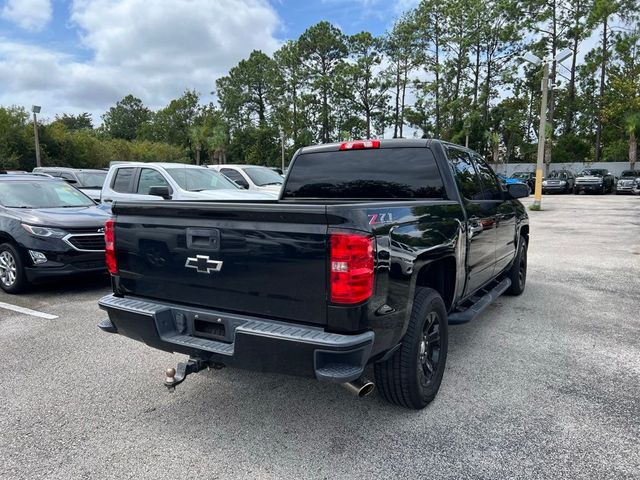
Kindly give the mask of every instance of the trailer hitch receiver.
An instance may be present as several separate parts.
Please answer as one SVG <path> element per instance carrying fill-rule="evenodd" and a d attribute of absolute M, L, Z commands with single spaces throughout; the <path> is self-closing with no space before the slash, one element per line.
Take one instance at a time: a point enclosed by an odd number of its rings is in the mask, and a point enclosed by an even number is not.
<path fill-rule="evenodd" d="M 188 375 L 199 372 L 204 369 L 209 369 L 211 366 L 215 369 L 220 369 L 224 367 L 224 365 L 219 363 L 212 363 L 195 358 L 191 358 L 186 362 L 181 362 L 174 368 L 169 368 L 165 370 L 166 377 L 164 383 L 165 387 L 167 387 L 170 392 L 174 392 L 176 386 L 184 381 Z"/>

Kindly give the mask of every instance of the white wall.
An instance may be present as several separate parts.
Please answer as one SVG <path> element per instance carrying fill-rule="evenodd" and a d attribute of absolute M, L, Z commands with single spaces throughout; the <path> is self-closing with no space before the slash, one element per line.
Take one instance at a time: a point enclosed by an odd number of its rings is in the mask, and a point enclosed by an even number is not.
<path fill-rule="evenodd" d="M 629 162 L 603 162 L 593 163 L 576 162 L 572 163 L 551 163 L 548 171 L 564 169 L 568 170 L 576 174 L 585 168 L 597 168 L 608 169 L 614 176 L 619 176 L 623 170 L 629 169 Z M 514 172 L 530 171 L 534 172 L 537 164 L 528 163 L 514 163 L 510 164 L 499 164 L 496 171 L 510 177 Z M 492 167 L 496 167 L 492 163 Z"/>

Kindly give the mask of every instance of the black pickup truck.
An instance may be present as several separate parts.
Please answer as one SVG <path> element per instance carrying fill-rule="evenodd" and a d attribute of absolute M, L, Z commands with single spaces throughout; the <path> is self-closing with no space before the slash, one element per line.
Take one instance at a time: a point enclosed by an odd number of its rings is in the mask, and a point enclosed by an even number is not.
<path fill-rule="evenodd" d="M 116 202 L 105 230 L 107 264 L 112 276 L 113 293 L 98 302 L 110 317 L 99 324 L 101 330 L 126 336 L 158 349 L 190 355 L 189 361 L 167 370 L 165 384 L 170 389 L 201 368 L 227 366 L 297 375 L 343 384 L 361 396 L 370 393 L 374 384 L 363 377 L 366 366 L 373 364 L 376 386 L 386 401 L 420 410 L 434 398 L 442 381 L 448 346 L 448 324 L 469 322 L 502 293 L 521 294 L 525 287 L 529 227 L 527 213 L 517 198 L 528 195 L 526 184 L 502 185 L 486 162 L 475 152 L 436 140 L 397 140 L 347 142 L 301 148 L 295 155 L 278 200 L 258 202 L 236 201 L 182 201 Z"/>

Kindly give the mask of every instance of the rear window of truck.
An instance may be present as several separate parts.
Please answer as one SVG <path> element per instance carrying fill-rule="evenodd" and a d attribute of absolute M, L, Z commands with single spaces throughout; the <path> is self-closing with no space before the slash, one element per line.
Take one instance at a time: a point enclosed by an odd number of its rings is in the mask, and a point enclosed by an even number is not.
<path fill-rule="evenodd" d="M 371 149 L 300 154 L 293 164 L 284 189 L 283 198 L 328 198 L 351 199 L 383 199 L 387 198 L 406 199 L 440 199 L 445 197 L 444 185 L 432 152 L 426 148 L 395 148 L 391 149 Z"/>

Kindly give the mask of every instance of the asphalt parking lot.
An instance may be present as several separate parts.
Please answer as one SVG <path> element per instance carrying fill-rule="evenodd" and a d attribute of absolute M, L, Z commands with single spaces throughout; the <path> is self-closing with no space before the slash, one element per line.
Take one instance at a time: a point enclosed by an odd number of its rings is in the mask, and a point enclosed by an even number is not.
<path fill-rule="evenodd" d="M 45 285 L 19 297 L 0 293 L 0 301 L 58 317 L 44 318 L 0 307 L 0 479 L 316 478 L 640 478 L 640 197 L 555 195 L 543 198 L 544 212 L 531 212 L 528 289 L 521 297 L 502 297 L 472 324 L 451 327 L 447 370 L 438 398 L 422 412 L 409 411 L 386 404 L 375 394 L 363 400 L 351 396 L 342 388 L 308 380 L 227 369 L 194 374 L 171 395 L 162 385 L 163 370 L 185 357 L 158 352 L 131 340 L 99 331 L 96 325 L 105 315 L 97 308 L 96 299 L 110 291 L 107 278 L 95 278 Z"/>

